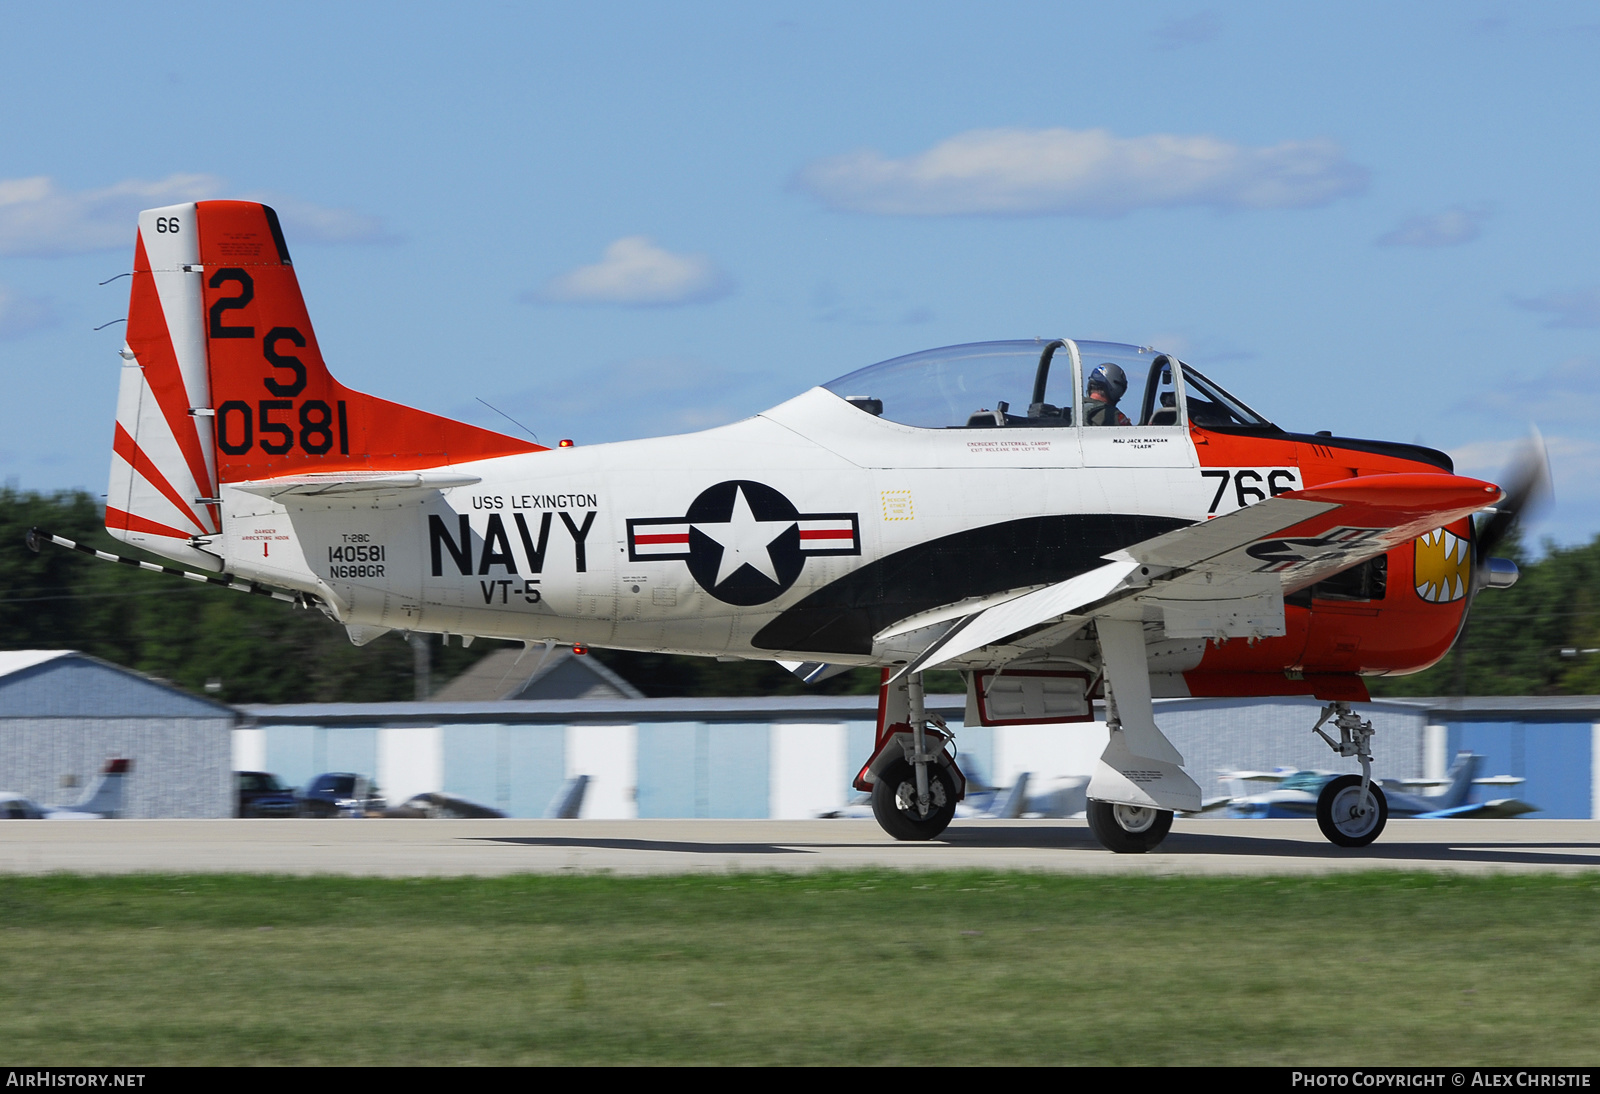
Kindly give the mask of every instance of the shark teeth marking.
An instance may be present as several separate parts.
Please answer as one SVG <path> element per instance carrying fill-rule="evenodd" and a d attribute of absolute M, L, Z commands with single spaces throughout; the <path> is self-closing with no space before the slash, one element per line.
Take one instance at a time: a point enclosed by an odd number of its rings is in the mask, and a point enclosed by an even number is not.
<path fill-rule="evenodd" d="M 1415 544 L 1415 589 L 1420 599 L 1430 603 L 1451 603 L 1465 598 L 1470 582 L 1471 548 L 1468 540 L 1441 528 L 1429 532 L 1418 538 Z"/>

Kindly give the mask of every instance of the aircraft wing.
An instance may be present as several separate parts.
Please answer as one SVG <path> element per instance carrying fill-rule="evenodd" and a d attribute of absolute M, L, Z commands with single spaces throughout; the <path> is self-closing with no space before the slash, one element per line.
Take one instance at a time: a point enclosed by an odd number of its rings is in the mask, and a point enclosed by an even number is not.
<path fill-rule="evenodd" d="M 1049 645 L 1049 641 L 1028 641 L 1063 624 L 1087 622 L 1095 617 L 1142 619 L 1145 608 L 1160 609 L 1168 638 L 1271 636 L 1284 634 L 1283 597 L 1421 535 L 1497 503 L 1504 495 L 1498 486 L 1467 477 L 1433 474 L 1393 474 L 1343 480 L 1277 496 L 1232 513 L 1135 544 L 1110 556 L 1105 566 L 965 616 L 896 675 L 938 666 L 992 645 Z"/>

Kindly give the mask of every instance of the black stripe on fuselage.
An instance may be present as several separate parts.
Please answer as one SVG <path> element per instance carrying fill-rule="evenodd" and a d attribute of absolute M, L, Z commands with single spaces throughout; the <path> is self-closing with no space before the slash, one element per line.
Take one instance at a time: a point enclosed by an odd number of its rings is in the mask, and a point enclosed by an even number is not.
<path fill-rule="evenodd" d="M 1102 556 L 1193 523 L 1177 518 L 1120 514 L 1067 514 L 1026 518 L 973 529 L 921 543 L 872 562 L 806 596 L 760 630 L 751 641 L 756 648 L 826 654 L 870 654 L 874 635 L 895 622 L 966 598 L 990 595 L 1023 586 L 1056 583 L 1106 564 Z"/>

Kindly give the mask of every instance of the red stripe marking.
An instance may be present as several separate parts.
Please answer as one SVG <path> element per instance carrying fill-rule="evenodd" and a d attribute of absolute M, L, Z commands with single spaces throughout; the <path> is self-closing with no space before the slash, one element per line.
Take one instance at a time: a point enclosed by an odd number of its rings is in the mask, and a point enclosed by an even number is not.
<path fill-rule="evenodd" d="M 185 540 L 191 539 L 191 534 L 136 515 L 127 513 L 109 506 L 106 510 L 106 524 L 108 528 L 115 528 Z"/>
<path fill-rule="evenodd" d="M 119 421 L 115 426 L 113 451 L 128 462 L 138 474 L 144 478 L 191 520 L 199 531 L 203 533 L 209 530 L 157 466 L 138 445 Z"/>
<path fill-rule="evenodd" d="M 674 533 L 670 534 L 656 534 L 652 535 L 636 534 L 634 538 L 636 545 L 653 544 L 687 544 L 690 539 L 689 533 Z"/>
<path fill-rule="evenodd" d="M 854 536 L 853 529 L 833 529 L 831 530 L 802 530 L 799 537 L 803 540 L 838 539 L 853 540 Z"/>
<path fill-rule="evenodd" d="M 215 493 L 204 457 L 197 418 L 189 416 L 189 395 L 184 385 L 165 313 L 151 272 L 135 272 L 130 300 L 128 341 L 143 368 L 144 376 L 180 448 L 194 483 L 208 497 Z M 135 271 L 149 271 L 150 265 L 140 232 L 136 242 Z M 214 531 L 219 529 L 201 524 L 203 531 Z"/>

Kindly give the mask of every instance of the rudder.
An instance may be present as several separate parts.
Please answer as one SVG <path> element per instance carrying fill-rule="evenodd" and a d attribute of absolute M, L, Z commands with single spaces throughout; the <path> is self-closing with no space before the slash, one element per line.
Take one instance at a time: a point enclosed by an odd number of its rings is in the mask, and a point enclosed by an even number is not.
<path fill-rule="evenodd" d="M 220 530 L 220 514 L 212 500 L 217 495 L 215 453 L 209 419 L 192 411 L 212 406 L 204 335 L 196 205 L 191 203 L 144 211 L 140 214 L 116 419 L 106 513 L 107 531 L 123 542 L 212 571 L 221 569 L 221 559 L 197 548 L 196 543 Z"/>

